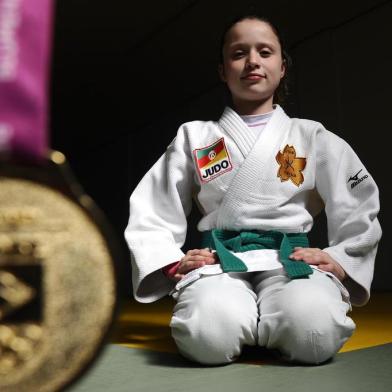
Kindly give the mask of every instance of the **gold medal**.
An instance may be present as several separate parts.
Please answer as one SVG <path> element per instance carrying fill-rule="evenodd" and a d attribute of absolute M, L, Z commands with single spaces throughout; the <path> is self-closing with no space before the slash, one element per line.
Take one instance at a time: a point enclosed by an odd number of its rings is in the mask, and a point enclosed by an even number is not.
<path fill-rule="evenodd" d="M 46 167 L 0 163 L 0 388 L 1 392 L 40 391 L 54 391 L 64 387 L 76 378 L 95 358 L 112 323 L 116 300 L 116 279 L 113 260 L 116 248 L 104 218 L 91 199 L 85 195 L 67 167 L 62 153 L 53 152 Z"/>

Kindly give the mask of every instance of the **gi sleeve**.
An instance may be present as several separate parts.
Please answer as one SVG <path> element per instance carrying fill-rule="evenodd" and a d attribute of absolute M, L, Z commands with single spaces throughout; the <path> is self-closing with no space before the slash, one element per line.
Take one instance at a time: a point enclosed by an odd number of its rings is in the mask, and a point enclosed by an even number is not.
<path fill-rule="evenodd" d="M 379 192 L 376 183 L 359 158 L 348 143 L 336 135 L 324 129 L 317 141 L 317 154 L 316 187 L 325 204 L 325 209 L 328 225 L 328 238 L 329 246 L 323 250 L 341 265 L 348 277 L 342 282 L 350 293 L 351 303 L 357 306 L 364 306 L 370 298 L 370 289 L 373 278 L 376 253 L 382 232 L 377 216 L 379 209 Z"/>
<path fill-rule="evenodd" d="M 181 249 L 185 241 L 187 229 L 187 217 L 192 209 L 193 173 L 192 159 L 184 126 L 181 126 L 176 136 L 165 152 L 145 175 L 135 189 L 130 198 L 130 210 L 129 221 L 124 234 L 131 254 L 133 293 L 136 300 L 140 302 L 153 302 L 169 293 L 175 284 L 164 275 L 161 268 L 181 259 L 184 255 Z"/>

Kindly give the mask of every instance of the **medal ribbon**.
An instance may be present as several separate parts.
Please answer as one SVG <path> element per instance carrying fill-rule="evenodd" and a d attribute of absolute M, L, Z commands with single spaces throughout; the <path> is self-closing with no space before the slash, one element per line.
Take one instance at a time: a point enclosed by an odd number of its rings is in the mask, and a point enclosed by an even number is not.
<path fill-rule="evenodd" d="M 0 153 L 3 155 L 31 160 L 40 160 L 46 156 L 48 145 L 48 101 L 49 77 L 53 0 L 0 0 Z"/>

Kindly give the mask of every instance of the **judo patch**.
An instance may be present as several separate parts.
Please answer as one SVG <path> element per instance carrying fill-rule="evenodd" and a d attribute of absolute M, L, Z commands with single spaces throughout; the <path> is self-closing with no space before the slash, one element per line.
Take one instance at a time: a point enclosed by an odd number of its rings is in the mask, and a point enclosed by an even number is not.
<path fill-rule="evenodd" d="M 356 186 L 361 182 L 367 178 L 368 178 L 368 175 L 366 174 L 362 176 L 359 179 L 359 174 L 362 170 L 361 168 L 361 170 L 354 175 L 355 176 L 350 176 L 348 182 L 353 181 L 351 184 L 351 189 L 352 189 Z"/>
<path fill-rule="evenodd" d="M 193 150 L 193 152 L 198 171 L 199 177 L 202 182 L 207 182 L 228 171 L 232 170 L 232 164 L 227 150 L 225 145 L 224 138 L 222 138 L 210 145 L 202 148 Z"/>
<path fill-rule="evenodd" d="M 302 172 L 306 165 L 306 158 L 302 157 L 296 157 L 296 152 L 294 146 L 290 146 L 287 144 L 284 148 L 283 152 L 279 151 L 276 156 L 276 159 L 280 166 L 278 170 L 277 176 L 281 178 L 281 182 L 291 180 L 295 185 L 299 187 L 304 181 L 304 177 Z"/>

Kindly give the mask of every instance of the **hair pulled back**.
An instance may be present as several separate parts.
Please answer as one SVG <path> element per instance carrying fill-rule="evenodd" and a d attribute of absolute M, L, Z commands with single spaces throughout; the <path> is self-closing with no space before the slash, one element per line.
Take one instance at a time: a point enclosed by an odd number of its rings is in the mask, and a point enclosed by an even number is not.
<path fill-rule="evenodd" d="M 271 28 L 275 34 L 279 42 L 281 48 L 281 52 L 282 60 L 285 66 L 285 73 L 280 82 L 277 88 L 274 93 L 273 102 L 281 105 L 285 102 L 289 94 L 289 71 L 292 65 L 292 60 L 290 56 L 287 51 L 285 42 L 282 35 L 279 30 L 274 23 L 271 22 L 271 20 L 263 16 L 259 16 L 254 14 L 250 14 L 236 18 L 229 23 L 228 23 L 221 36 L 220 47 L 220 55 L 219 60 L 222 65 L 224 61 L 223 54 L 223 49 L 226 39 L 227 34 L 234 25 L 244 20 L 257 20 L 268 24 Z"/>

